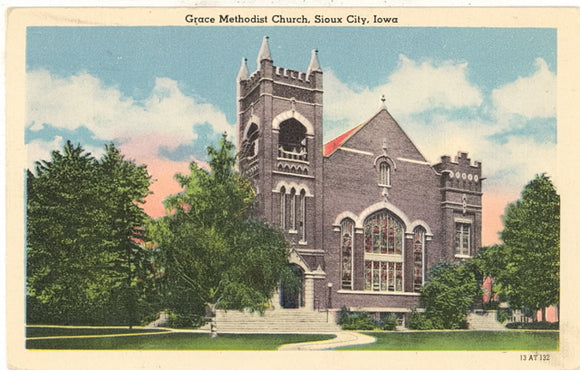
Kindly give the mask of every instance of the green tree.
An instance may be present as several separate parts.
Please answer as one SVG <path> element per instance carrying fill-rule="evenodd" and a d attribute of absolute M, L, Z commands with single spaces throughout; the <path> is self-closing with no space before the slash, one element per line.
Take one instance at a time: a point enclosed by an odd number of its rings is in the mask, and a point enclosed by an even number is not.
<path fill-rule="evenodd" d="M 106 154 L 98 161 L 79 145 L 75 147 L 69 141 L 64 145 L 63 152 L 53 151 L 50 161 L 37 161 L 35 171 L 27 174 L 27 321 L 32 322 L 55 323 L 125 323 L 132 325 L 135 320 L 133 314 L 136 310 L 138 273 L 137 266 L 142 266 L 146 258 L 144 250 L 140 248 L 140 229 L 146 217 L 139 205 L 148 193 L 149 179 L 146 168 L 125 160 L 114 145 L 106 146 Z"/>
<path fill-rule="evenodd" d="M 455 265 L 447 263 L 442 263 L 437 265 L 431 270 L 429 278 L 422 288 L 420 301 L 421 306 L 425 308 L 425 318 L 430 321 L 430 326 L 434 329 L 455 329 L 466 328 L 466 313 L 473 303 L 475 298 L 479 295 L 481 291 L 472 268 L 469 264 L 465 264 Z"/>
<path fill-rule="evenodd" d="M 504 229 L 501 233 L 501 238 L 504 244 L 507 262 L 504 272 L 497 278 L 504 288 L 511 307 L 516 308 L 521 308 L 525 307 L 536 311 L 541 310 L 545 321 L 545 308 L 551 305 L 559 305 L 559 290 L 560 198 L 554 186 L 548 176 L 542 174 L 537 176 L 526 185 L 522 192 L 521 199 L 507 206 L 504 220 Z"/>
<path fill-rule="evenodd" d="M 499 295 L 501 300 L 505 295 L 505 290 L 502 284 L 503 277 L 506 271 L 506 266 L 508 261 L 507 250 L 504 245 L 500 244 L 490 246 L 482 247 L 474 258 L 468 262 L 473 266 L 476 276 L 480 277 L 481 282 L 487 278 L 490 278 L 490 302 L 494 299 L 495 295 Z"/>
<path fill-rule="evenodd" d="M 248 309 L 261 312 L 268 307 L 270 299 L 281 279 L 290 279 L 291 272 L 287 264 L 287 248 L 283 235 L 262 221 L 250 218 L 255 195 L 252 183 L 233 170 L 236 158 L 233 154 L 234 145 L 224 135 L 216 148 L 208 147 L 210 172 L 191 162 L 189 175 L 175 175 L 184 191 L 168 197 L 164 202 L 168 215 L 150 224 L 149 231 L 164 256 L 165 279 L 168 289 L 168 303 L 173 305 L 171 309 L 192 314 L 201 312 L 205 308 L 212 312 L 217 308 Z"/>

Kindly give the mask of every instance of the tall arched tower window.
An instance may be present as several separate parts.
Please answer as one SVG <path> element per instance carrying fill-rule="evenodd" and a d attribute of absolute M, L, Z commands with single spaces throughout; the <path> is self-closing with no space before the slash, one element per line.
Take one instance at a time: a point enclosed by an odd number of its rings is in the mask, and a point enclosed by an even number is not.
<path fill-rule="evenodd" d="M 258 127 L 255 123 L 251 123 L 250 127 L 247 133 L 244 143 L 244 149 L 245 151 L 244 156 L 248 158 L 256 157 L 258 150 L 258 138 L 259 134 Z"/>
<path fill-rule="evenodd" d="M 404 224 L 390 212 L 386 210 L 381 210 L 368 217 L 364 222 L 364 235 L 365 251 L 364 258 L 365 268 L 364 272 L 365 276 L 365 290 L 380 291 L 403 291 L 403 255 L 404 231 Z"/>
<path fill-rule="evenodd" d="M 280 124 L 278 142 L 278 157 L 283 158 L 296 160 L 307 161 L 306 130 L 306 128 L 297 120 L 292 118 L 285 121 Z"/>
<path fill-rule="evenodd" d="M 414 229 L 413 246 L 413 288 L 414 292 L 420 292 L 424 281 L 424 270 L 425 236 L 426 233 L 424 227 L 417 227 Z"/>
<path fill-rule="evenodd" d="M 354 222 L 350 219 L 344 219 L 341 223 L 341 289 L 353 289 L 353 256 L 354 234 Z"/>

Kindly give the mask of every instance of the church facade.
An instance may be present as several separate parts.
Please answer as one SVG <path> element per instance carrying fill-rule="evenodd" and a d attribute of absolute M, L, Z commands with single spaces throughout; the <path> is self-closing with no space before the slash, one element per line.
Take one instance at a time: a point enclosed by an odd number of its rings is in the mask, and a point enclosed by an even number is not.
<path fill-rule="evenodd" d="M 420 290 L 431 266 L 444 261 L 453 262 L 473 257 L 481 245 L 482 195 L 482 167 L 480 162 L 472 162 L 466 153 L 460 152 L 456 157 L 442 156 L 438 164 L 429 163 L 383 104 L 377 112 L 369 112 L 369 119 L 327 143 L 323 143 L 323 74 L 316 51 L 312 51 L 310 65 L 305 73 L 274 66 L 267 38 L 264 38 L 258 57 L 258 70 L 250 75 L 244 59 L 238 75 L 238 147 L 240 151 L 240 170 L 253 181 L 258 193 L 257 215 L 282 230 L 290 245 L 290 262 L 295 272 L 303 280 L 300 292 L 287 292 L 282 285 L 273 300 L 274 306 L 312 310 L 348 308 L 357 311 L 367 311 L 379 314 L 396 314 L 402 319 L 419 305 Z"/>

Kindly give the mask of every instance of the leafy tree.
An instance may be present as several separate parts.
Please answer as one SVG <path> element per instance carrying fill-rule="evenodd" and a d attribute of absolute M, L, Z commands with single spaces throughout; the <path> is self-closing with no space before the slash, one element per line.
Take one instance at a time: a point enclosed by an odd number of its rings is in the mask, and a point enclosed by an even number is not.
<path fill-rule="evenodd" d="M 480 292 L 479 286 L 472 268 L 467 264 L 455 265 L 447 263 L 442 263 L 437 265 L 431 270 L 429 278 L 421 290 L 421 296 L 420 300 L 421 304 L 425 309 L 425 317 L 429 323 L 429 326 L 434 329 L 455 329 L 466 328 L 466 313 Z"/>
<path fill-rule="evenodd" d="M 472 265 L 477 277 L 483 282 L 484 279 L 489 278 L 490 280 L 490 302 L 494 299 L 495 295 L 500 295 L 500 299 L 505 296 L 505 289 L 502 285 L 502 281 L 506 271 L 506 266 L 508 261 L 507 250 L 504 245 L 500 244 L 484 247 L 479 250 L 477 255 L 471 260 L 467 262 Z"/>
<path fill-rule="evenodd" d="M 507 262 L 505 268 L 498 278 L 504 288 L 511 307 L 516 308 L 526 307 L 536 311 L 541 309 L 545 320 L 545 307 L 559 304 L 559 292 L 560 198 L 548 176 L 542 174 L 537 176 L 523 188 L 521 199 L 507 206 L 504 220 L 504 229 L 501 233 L 501 238 L 504 244 Z"/>
<path fill-rule="evenodd" d="M 150 179 L 145 167 L 126 161 L 114 145 L 106 145 L 106 154 L 98 161 L 79 145 L 75 147 L 68 141 L 61 152 L 53 151 L 50 161 L 37 161 L 34 173 L 27 171 L 27 318 L 29 322 L 59 323 L 134 323 L 138 297 L 137 287 L 146 259 L 145 251 L 140 248 L 141 228 L 146 217 L 139 205 L 147 194 Z"/>
<path fill-rule="evenodd" d="M 283 235 L 263 222 L 250 217 L 255 195 L 252 184 L 233 169 L 236 159 L 233 153 L 234 146 L 224 135 L 216 148 L 208 147 L 210 172 L 191 162 L 189 175 L 175 175 L 184 191 L 168 197 L 164 203 L 168 212 L 166 216 L 150 224 L 148 230 L 164 256 L 165 279 L 168 289 L 168 304 L 172 305 L 171 309 L 191 314 L 202 312 L 204 308 L 215 312 L 215 308 L 249 309 L 261 312 L 269 305 L 269 300 L 281 279 L 290 276 L 291 272 L 287 265 L 286 244 Z"/>

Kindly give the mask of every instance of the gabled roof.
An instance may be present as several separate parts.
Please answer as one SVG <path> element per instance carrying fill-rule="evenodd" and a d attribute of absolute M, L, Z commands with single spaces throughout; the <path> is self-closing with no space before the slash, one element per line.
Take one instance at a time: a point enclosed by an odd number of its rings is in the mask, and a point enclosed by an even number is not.
<path fill-rule="evenodd" d="M 325 156 L 329 156 L 337 149 L 342 145 L 344 141 L 345 141 L 357 131 L 360 127 L 364 125 L 364 123 L 358 125 L 345 133 L 339 136 L 327 143 L 323 145 L 323 155 Z"/>
<path fill-rule="evenodd" d="M 378 119 L 385 120 L 392 123 L 391 130 L 395 130 L 391 134 L 402 135 L 395 146 L 399 146 L 403 143 L 407 143 L 406 155 L 409 159 L 413 159 L 423 161 L 427 161 L 414 143 L 390 114 L 384 105 L 376 114 L 366 121 L 358 125 L 327 143 L 323 147 L 323 153 L 324 157 L 329 157 L 360 131 L 364 129 L 368 125 Z M 391 142 L 389 145 L 393 145 L 392 139 L 394 138 L 390 137 Z"/>
<path fill-rule="evenodd" d="M 372 121 L 373 119 L 384 111 L 386 113 L 390 116 L 385 106 L 378 111 L 375 115 L 366 121 L 356 126 L 352 129 L 348 131 L 336 138 L 327 143 L 323 147 L 323 156 L 327 157 L 334 153 L 338 148 L 358 131 Z"/>

